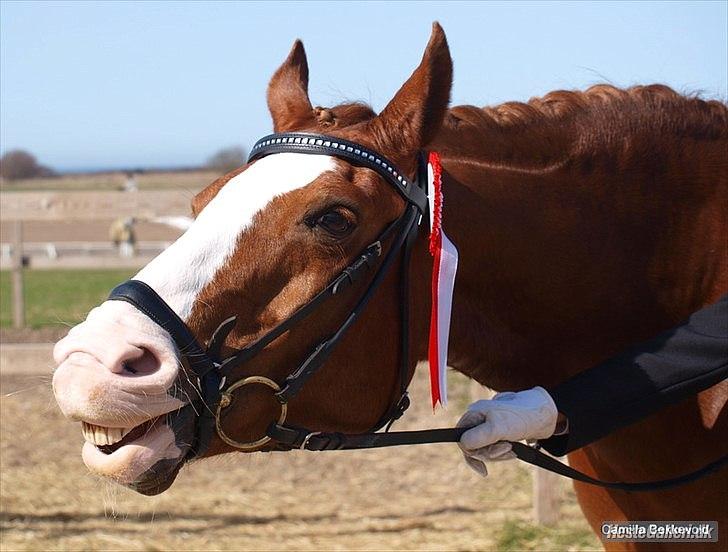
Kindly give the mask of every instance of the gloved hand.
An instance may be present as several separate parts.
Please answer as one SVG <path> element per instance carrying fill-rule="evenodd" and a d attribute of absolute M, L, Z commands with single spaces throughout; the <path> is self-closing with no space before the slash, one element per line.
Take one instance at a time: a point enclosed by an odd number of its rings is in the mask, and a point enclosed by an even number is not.
<path fill-rule="evenodd" d="M 492 400 L 480 400 L 472 404 L 458 422 L 458 427 L 471 427 L 462 435 L 459 445 L 469 466 L 480 475 L 487 476 L 486 461 L 511 459 L 515 457 L 510 444 L 503 441 L 512 441 L 545 439 L 553 435 L 556 427 L 558 412 L 553 400 L 543 387 L 535 387 L 529 390 L 518 392 L 505 392 L 496 394 Z"/>

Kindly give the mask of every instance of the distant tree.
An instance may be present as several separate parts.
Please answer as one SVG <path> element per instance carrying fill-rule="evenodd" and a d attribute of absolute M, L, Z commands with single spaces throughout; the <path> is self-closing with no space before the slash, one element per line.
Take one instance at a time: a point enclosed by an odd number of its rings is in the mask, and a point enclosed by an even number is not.
<path fill-rule="evenodd" d="M 26 151 L 22 150 L 11 150 L 0 157 L 0 175 L 3 179 L 12 180 L 47 176 L 51 176 L 55 173 L 49 168 L 39 164 L 34 156 Z"/>
<path fill-rule="evenodd" d="M 222 172 L 228 172 L 245 164 L 246 158 L 245 152 L 243 148 L 239 146 L 234 146 L 221 149 L 207 160 L 206 166 L 211 169 Z"/>

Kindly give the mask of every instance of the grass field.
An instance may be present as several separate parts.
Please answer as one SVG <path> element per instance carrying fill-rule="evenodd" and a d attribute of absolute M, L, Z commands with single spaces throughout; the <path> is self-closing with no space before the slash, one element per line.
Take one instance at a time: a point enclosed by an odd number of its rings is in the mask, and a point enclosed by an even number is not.
<path fill-rule="evenodd" d="M 36 328 L 46 326 L 73 325 L 83 320 L 90 309 L 103 301 L 113 287 L 133 275 L 136 271 L 122 270 L 52 270 L 42 271 L 26 270 L 24 276 L 26 311 L 26 322 L 29 327 Z M 0 326 L 9 327 L 12 321 L 11 282 L 11 273 L 7 271 L 0 271 Z"/>

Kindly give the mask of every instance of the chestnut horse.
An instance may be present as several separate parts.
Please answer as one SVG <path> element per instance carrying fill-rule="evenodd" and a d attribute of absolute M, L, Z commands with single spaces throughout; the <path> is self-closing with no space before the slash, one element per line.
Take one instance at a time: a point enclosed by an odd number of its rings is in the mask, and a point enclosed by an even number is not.
<path fill-rule="evenodd" d="M 379 115 L 360 103 L 314 109 L 308 97 L 308 66 L 300 41 L 270 81 L 267 97 L 275 131 L 317 132 L 361 143 L 391 159 L 405 174 L 414 175 L 417 153 L 424 148 L 440 152 L 443 167 L 444 225 L 461 253 L 453 306 L 449 365 L 495 390 L 518 390 L 538 385 L 550 387 L 638 342 L 666 330 L 728 291 L 727 201 L 728 197 L 728 109 L 720 102 L 682 96 L 660 84 L 623 90 L 603 84 L 581 92 L 558 91 L 525 103 L 510 102 L 493 108 L 448 107 L 452 77 L 452 62 L 443 30 L 436 23 L 420 65 Z M 404 210 L 404 201 L 375 171 L 328 156 L 282 153 L 262 158 L 215 181 L 193 199 L 194 225 L 135 277 L 152 287 L 174 310 L 203 344 L 222 321 L 233 314 L 239 319 L 225 347 L 243 347 L 285 319 L 322 289 Z M 166 414 L 183 410 L 193 388 L 168 333 L 128 303 L 107 300 L 55 347 L 54 393 L 65 415 L 84 424 L 84 461 L 91 470 L 151 495 L 167 488 L 186 459 L 194 416 L 180 416 L 171 424 Z M 289 422 L 321 431 L 362 432 L 374 425 L 397 394 L 400 333 L 398 271 L 394 269 L 326 363 L 289 404 Z M 646 481 L 676 476 L 696 469 L 724 454 L 728 442 L 727 381 L 569 455 L 570 464 L 592 476 L 611 481 Z M 629 493 L 575 484 L 580 505 L 596 532 L 603 520 L 720 520 L 723 540 L 728 529 L 728 470 L 724 470 L 682 487 L 653 493 Z M 320 339 L 339 326 L 367 284 L 367 277 L 281 336 L 234 372 L 234 380 L 257 374 L 281 382 Z M 410 261 L 410 379 L 417 360 L 426 359 L 432 261 L 421 232 Z M 225 416 L 226 433 L 243 442 L 259 438 L 280 409 L 267 390 L 250 386 Z M 229 452 L 234 449 L 215 436 L 206 456 Z"/>

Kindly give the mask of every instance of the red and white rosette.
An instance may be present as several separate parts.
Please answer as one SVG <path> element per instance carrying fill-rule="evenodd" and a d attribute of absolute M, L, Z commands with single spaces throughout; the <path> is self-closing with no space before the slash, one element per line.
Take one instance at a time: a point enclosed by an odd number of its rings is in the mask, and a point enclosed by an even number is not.
<path fill-rule="evenodd" d="M 434 410 L 438 402 L 444 407 L 447 403 L 447 387 L 446 372 L 450 324 L 454 286 L 458 262 L 458 251 L 443 231 L 443 193 L 441 179 L 441 168 L 439 155 L 435 152 L 430 152 L 428 158 L 428 195 L 430 214 L 430 226 L 429 249 L 433 257 L 432 284 L 432 304 L 429 341 L 429 360 L 432 406 Z"/>

